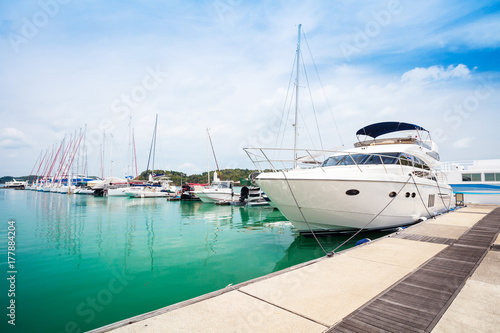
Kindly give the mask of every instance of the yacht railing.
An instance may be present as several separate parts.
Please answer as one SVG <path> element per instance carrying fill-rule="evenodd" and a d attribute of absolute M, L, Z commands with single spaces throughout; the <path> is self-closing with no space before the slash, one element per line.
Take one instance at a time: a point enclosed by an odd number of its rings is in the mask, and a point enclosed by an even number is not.
<path fill-rule="evenodd" d="M 354 166 L 361 172 L 367 170 L 367 166 L 380 165 L 384 168 L 385 173 L 394 172 L 393 166 L 399 165 L 402 174 L 410 173 L 420 178 L 426 178 L 448 184 L 447 178 L 445 174 L 439 170 L 433 169 L 426 165 L 423 165 L 404 158 L 404 156 L 394 156 L 377 153 L 348 152 L 341 150 L 297 149 L 299 150 L 281 148 L 243 148 L 252 162 L 260 172 L 267 172 L 271 171 L 275 172 L 288 171 L 295 169 L 307 169 L 318 168 L 325 172 L 325 168 L 330 166 L 322 166 L 323 162 L 329 157 L 336 153 L 340 153 L 343 155 L 349 155 L 352 162 L 346 165 L 335 165 L 332 167 L 350 166 Z M 359 164 L 353 156 L 354 155 L 379 156 L 381 163 L 363 164 Z M 291 153 L 300 151 L 302 156 L 296 159 L 288 159 L 280 158 L 280 153 Z M 391 163 L 384 163 L 384 158 L 391 160 Z M 279 157 L 271 158 L 270 155 L 276 155 L 276 151 Z M 421 167 L 414 166 L 420 164 Z M 391 166 L 390 171 L 387 166 Z"/>

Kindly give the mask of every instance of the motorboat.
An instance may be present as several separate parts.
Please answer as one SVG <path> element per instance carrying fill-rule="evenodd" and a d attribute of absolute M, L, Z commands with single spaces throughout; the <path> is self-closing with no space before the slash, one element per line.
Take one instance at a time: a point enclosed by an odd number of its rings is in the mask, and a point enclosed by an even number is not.
<path fill-rule="evenodd" d="M 125 192 L 126 196 L 133 198 L 147 198 L 166 197 L 171 196 L 171 193 L 166 191 L 167 190 L 161 190 L 161 188 L 151 187 L 129 187 Z"/>
<path fill-rule="evenodd" d="M 222 181 L 217 177 L 217 173 L 215 170 L 213 177 L 213 182 L 208 188 L 204 188 L 194 192 L 199 199 L 204 203 L 208 203 L 227 202 L 232 201 L 235 195 L 233 189 L 233 181 Z"/>
<path fill-rule="evenodd" d="M 161 176 L 154 177 L 150 175 L 149 181 L 145 183 L 137 182 L 131 182 L 129 187 L 126 187 L 122 189 L 125 196 L 134 197 L 138 198 L 139 197 L 143 198 L 148 197 L 165 197 L 172 196 L 176 193 L 177 189 L 172 183 L 169 177 L 163 175 Z M 108 197 L 109 195 L 109 189 L 108 191 Z"/>
<path fill-rule="evenodd" d="M 299 153 L 294 148 L 293 168 L 278 169 L 263 148 L 246 149 L 247 153 L 257 167 L 262 167 L 262 162 L 268 162 L 273 172 L 263 172 L 256 176 L 255 181 L 285 216 L 301 233 L 388 229 L 411 224 L 447 211 L 453 206 L 453 189 L 449 186 L 444 174 L 436 169 L 439 165 L 439 157 L 437 145 L 431 140 L 429 132 L 420 126 L 402 122 L 381 122 L 364 127 L 357 131 L 358 140 L 352 149 L 323 151 L 303 150 L 302 157 L 295 158 Z M 395 133 L 399 134 L 395 137 L 386 137 Z"/>
<path fill-rule="evenodd" d="M 127 186 L 120 186 L 122 187 L 111 188 L 107 188 L 105 191 L 106 196 L 111 197 L 126 197 L 127 195 L 125 192 L 129 190 L 131 188 Z"/>
<path fill-rule="evenodd" d="M 6 188 L 25 188 L 26 185 L 27 187 L 27 181 L 18 181 L 15 179 L 11 180 L 13 181 L 7 181 L 4 186 Z"/>
<path fill-rule="evenodd" d="M 252 172 L 248 178 L 240 178 L 240 185 L 242 185 L 240 192 L 239 201 L 249 206 L 269 206 L 271 202 L 267 196 L 257 185 L 254 180 L 259 173 Z"/>
<path fill-rule="evenodd" d="M 200 201 L 200 199 L 197 195 L 196 193 L 199 192 L 208 187 L 209 184 L 191 183 L 186 183 L 181 186 L 180 195 L 180 197 L 182 201 Z"/>
<path fill-rule="evenodd" d="M 92 195 L 94 194 L 94 190 L 87 186 L 80 186 L 75 189 L 74 194 L 88 195 Z"/>

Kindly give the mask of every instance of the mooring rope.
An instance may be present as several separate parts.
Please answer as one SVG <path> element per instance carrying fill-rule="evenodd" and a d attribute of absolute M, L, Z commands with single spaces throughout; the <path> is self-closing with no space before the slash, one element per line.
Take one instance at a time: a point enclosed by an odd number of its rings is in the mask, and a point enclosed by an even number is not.
<path fill-rule="evenodd" d="M 427 208 L 427 207 L 419 190 L 415 180 L 413 176 L 413 173 L 410 174 L 410 175 L 414 183 L 415 187 L 423 205 L 427 212 L 427 213 L 431 219 L 436 217 L 432 215 Z"/>
<path fill-rule="evenodd" d="M 353 238 L 358 235 L 361 231 L 367 228 L 384 210 L 390 205 L 403 189 L 409 182 L 412 177 L 410 173 L 410 177 L 408 179 L 397 193 L 391 199 L 383 209 L 364 226 L 355 233 L 340 245 L 335 248 L 331 253 L 334 254 L 336 250 L 337 250 L 347 243 Z"/>
<path fill-rule="evenodd" d="M 306 223 L 310 231 L 314 238 L 325 254 L 327 256 L 331 256 L 334 254 L 332 253 L 328 253 L 324 248 L 321 243 L 318 239 L 304 215 L 301 208 L 298 203 L 290 185 L 285 173 L 282 169 L 281 171 L 283 174 L 284 178 L 287 183 L 288 187 L 296 205 L 302 217 Z"/>
<path fill-rule="evenodd" d="M 326 251 L 312 229 L 309 223 L 305 217 L 299 204 L 298 203 L 287 178 L 283 170 L 281 170 L 284 176 L 285 181 L 286 181 L 291 194 L 298 209 L 301 215 L 308 227 L 311 233 L 325 254 L 326 256 L 330 257 L 334 255 L 336 250 L 337 250 L 348 242 L 362 231 L 368 227 L 382 212 L 390 205 L 403 189 L 409 182 L 412 177 L 412 174 L 396 194 L 379 213 L 374 216 L 369 222 L 350 237 L 340 245 L 336 247 L 333 251 L 329 252 Z"/>
<path fill-rule="evenodd" d="M 447 210 L 447 212 L 449 212 L 451 208 L 451 199 L 450 197 L 450 202 L 448 206 L 446 206 L 446 205 L 442 196 L 443 195 L 439 195 L 443 204 L 443 205 Z M 435 181 L 439 191 L 439 194 L 441 194 L 441 189 L 438 182 L 437 178 L 437 174 L 436 173 Z M 447 182 L 447 179 L 446 180 Z"/>

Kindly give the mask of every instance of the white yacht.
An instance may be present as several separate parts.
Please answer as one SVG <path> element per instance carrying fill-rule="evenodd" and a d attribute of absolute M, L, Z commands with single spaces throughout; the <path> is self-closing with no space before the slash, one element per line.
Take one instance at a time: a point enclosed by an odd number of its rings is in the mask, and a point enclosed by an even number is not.
<path fill-rule="evenodd" d="M 213 203 L 225 201 L 226 202 L 232 201 L 235 195 L 233 189 L 233 181 L 222 181 L 217 177 L 217 173 L 215 170 L 213 177 L 214 178 L 212 184 L 207 188 L 194 192 L 199 198 L 203 203 Z"/>
<path fill-rule="evenodd" d="M 357 131 L 358 140 L 354 148 L 341 151 L 322 152 L 306 150 L 303 158 L 293 159 L 294 165 L 292 169 L 278 170 L 263 149 L 246 149 L 247 153 L 257 167 L 262 169 L 262 162 L 268 162 L 274 172 L 262 172 L 255 178 L 256 182 L 291 223 L 302 233 L 319 232 L 337 232 L 342 231 L 387 229 L 412 224 L 418 221 L 447 211 L 454 205 L 452 188 L 448 184 L 443 174 L 434 169 L 439 165 L 439 156 L 436 144 L 431 140 L 429 132 L 420 126 L 399 122 L 385 122 L 369 125 Z M 386 137 L 389 133 L 405 133 L 396 137 Z M 326 159 L 318 160 L 321 153 Z M 298 153 L 294 148 L 294 157 Z M 317 163 L 313 168 L 311 163 Z"/>
<path fill-rule="evenodd" d="M 18 181 L 15 179 L 11 180 L 13 181 L 7 181 L 4 186 L 6 188 L 25 188 L 26 185 L 27 187 L 27 181 Z"/>
<path fill-rule="evenodd" d="M 448 181 L 454 192 L 457 198 L 457 202 L 465 203 L 488 204 L 500 205 L 500 159 L 491 159 L 489 160 L 459 161 L 460 162 L 443 162 L 441 165 L 441 171 L 446 174 Z"/>
<path fill-rule="evenodd" d="M 84 186 L 80 186 L 75 189 L 74 194 L 89 195 L 93 195 L 94 193 L 94 189 L 93 191 L 90 187 Z"/>
<path fill-rule="evenodd" d="M 130 186 L 125 188 L 124 194 L 129 197 L 136 198 L 166 197 L 172 196 L 177 191 L 175 186 L 170 184 L 173 182 L 168 177 L 161 175 L 163 176 L 154 177 L 150 175 L 148 182 L 143 185 L 139 186 Z"/>

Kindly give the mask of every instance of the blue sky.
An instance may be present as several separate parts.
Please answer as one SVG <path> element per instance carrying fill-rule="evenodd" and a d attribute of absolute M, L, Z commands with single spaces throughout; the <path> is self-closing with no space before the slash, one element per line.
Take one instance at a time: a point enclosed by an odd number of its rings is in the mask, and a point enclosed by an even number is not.
<path fill-rule="evenodd" d="M 159 114 L 157 157 L 154 167 L 196 173 L 207 169 L 206 128 L 210 128 L 220 167 L 253 167 L 242 148 L 252 146 L 271 147 L 275 145 L 296 48 L 297 24 L 301 23 L 307 39 L 302 41 L 304 63 L 311 86 L 315 115 L 306 97 L 300 105 L 299 147 L 318 147 L 317 129 L 326 147 L 351 146 L 356 139 L 354 133 L 363 126 L 380 121 L 403 121 L 416 123 L 429 130 L 439 145 L 442 161 L 499 158 L 497 133 L 500 120 L 500 1 L 257 1 L 235 0 L 195 1 L 92 1 L 42 0 L 38 1 L 0 1 L 0 175 L 28 175 L 40 153 L 87 125 L 90 174 L 99 174 L 99 155 L 103 129 L 106 133 L 106 167 L 113 161 L 113 173 L 121 177 L 127 166 L 128 124 L 130 115 L 135 133 L 138 169 L 146 168 L 155 115 Z M 291 146 L 292 120 L 286 118 L 284 146 Z M 300 96 L 309 97 L 309 91 L 304 84 Z M 315 64 L 321 81 L 316 80 Z M 307 44 L 314 58 L 313 64 Z"/>

